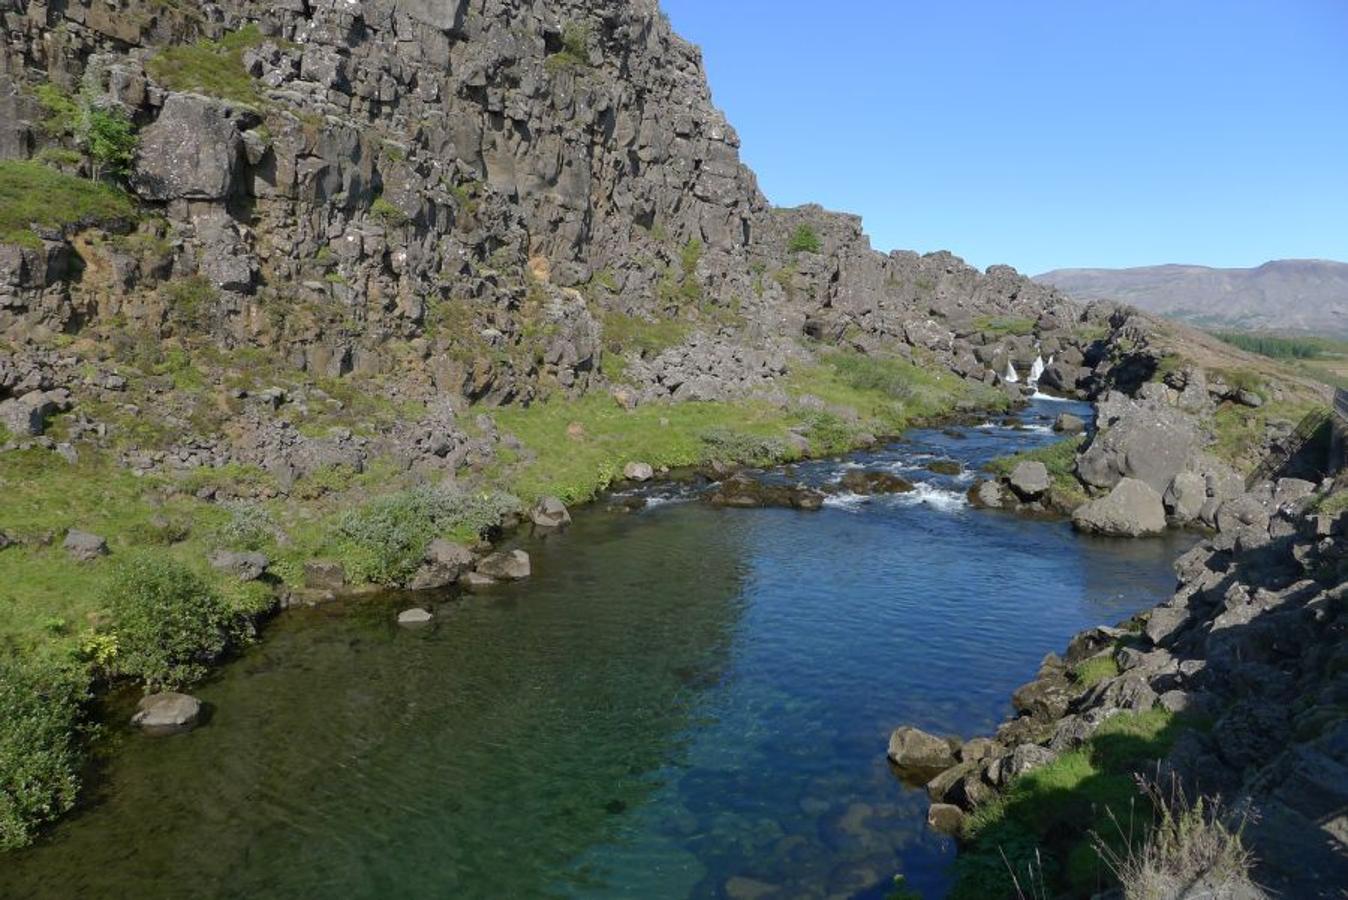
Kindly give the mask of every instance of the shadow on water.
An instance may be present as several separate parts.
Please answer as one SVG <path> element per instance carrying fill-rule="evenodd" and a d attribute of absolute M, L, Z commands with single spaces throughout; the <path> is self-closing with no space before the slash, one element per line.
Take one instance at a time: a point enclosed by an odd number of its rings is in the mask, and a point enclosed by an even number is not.
<path fill-rule="evenodd" d="M 914 432 L 903 442 L 851 460 L 803 464 L 797 476 L 815 482 L 837 479 L 846 464 L 891 469 L 920 483 L 912 494 L 861 502 L 843 497 L 820 512 L 715 510 L 698 503 L 670 503 L 629 516 L 584 509 L 565 535 L 528 543 L 536 577 L 487 595 L 437 599 L 433 629 L 400 631 L 393 617 L 406 598 L 379 598 L 285 615 L 269 628 L 265 639 L 198 692 L 215 710 L 210 725 L 185 736 L 150 741 L 115 724 L 91 806 L 31 849 L 2 860 L 0 897 L 442 897 L 718 897 L 780 886 L 799 896 L 882 896 L 898 870 L 927 897 L 948 888 L 953 845 L 925 828 L 925 795 L 894 780 L 883 755 L 887 732 L 899 722 L 966 736 L 991 730 L 1007 712 L 1009 691 L 1032 675 L 1041 657 L 1083 627 L 1124 618 L 1169 592 L 1169 563 L 1186 539 L 1126 543 L 1079 540 L 1065 524 L 973 512 L 962 502 L 974 469 L 993 456 L 1046 443 L 1057 404 L 1032 410 L 1027 427 Z M 924 467 L 936 458 L 960 461 L 958 474 L 935 474 Z"/>

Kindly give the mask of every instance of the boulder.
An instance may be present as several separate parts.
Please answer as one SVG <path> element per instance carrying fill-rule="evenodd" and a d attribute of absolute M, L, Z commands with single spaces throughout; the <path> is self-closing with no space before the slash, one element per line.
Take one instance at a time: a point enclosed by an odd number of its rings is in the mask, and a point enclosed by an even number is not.
<path fill-rule="evenodd" d="M 1162 533 L 1166 528 L 1165 511 L 1160 494 L 1147 483 L 1133 478 L 1122 478 L 1105 497 L 1090 501 L 1077 508 L 1072 515 L 1072 525 L 1080 531 L 1107 535 L 1135 537 Z"/>
<path fill-rule="evenodd" d="M 1086 425 L 1084 420 L 1077 416 L 1069 413 L 1060 413 L 1054 422 L 1053 429 L 1056 432 L 1073 435 L 1084 433 Z"/>
<path fill-rule="evenodd" d="M 1028 501 L 1036 499 L 1047 491 L 1051 485 L 1051 481 L 1047 468 L 1044 463 L 1037 461 L 1023 461 L 1016 465 L 1008 479 L 1008 483 L 1015 493 L 1022 499 Z"/>
<path fill-rule="evenodd" d="M 1167 511 L 1182 525 L 1191 522 L 1199 517 L 1207 500 L 1207 480 L 1196 473 L 1186 471 L 1178 473 L 1167 488 L 1163 498 L 1163 503 Z"/>
<path fill-rule="evenodd" d="M 86 562 L 93 560 L 108 553 L 108 548 L 105 540 L 101 537 L 90 533 L 72 529 L 67 534 L 62 545 L 73 559 Z"/>
<path fill-rule="evenodd" d="M 243 142 L 228 105 L 194 94 L 173 93 L 168 95 L 158 118 L 141 132 L 132 180 L 137 193 L 142 199 L 160 201 L 184 199 L 197 200 L 222 200 L 233 194 L 243 155 Z"/>
<path fill-rule="evenodd" d="M 531 562 L 528 552 L 516 549 L 492 554 L 479 562 L 476 569 L 477 573 L 499 580 L 513 581 L 528 578 L 531 573 Z"/>
<path fill-rule="evenodd" d="M 1003 492 L 1000 484 L 994 481 L 981 481 L 968 491 L 968 498 L 971 504 L 978 508 L 984 508 L 997 509 L 1003 506 Z"/>
<path fill-rule="evenodd" d="M 711 505 L 738 508 L 786 507 L 807 510 L 818 510 L 822 505 L 824 495 L 819 491 L 803 486 L 760 482 L 743 473 L 736 473 L 723 481 L 705 498 Z"/>
<path fill-rule="evenodd" d="M 476 558 L 472 551 L 457 543 L 441 538 L 432 541 L 428 547 L 421 566 L 408 584 L 408 589 L 417 591 L 441 589 L 452 584 L 472 568 Z"/>
<path fill-rule="evenodd" d="M 431 612 L 422 608 L 413 608 L 401 611 L 396 619 L 399 626 L 411 628 L 421 627 L 433 623 L 434 617 Z"/>
<path fill-rule="evenodd" d="M 1014 749 L 1008 760 L 1004 760 L 1002 766 L 1002 776 L 1008 782 L 1024 774 L 1049 764 L 1057 758 L 1057 754 L 1050 749 L 1033 744 L 1022 744 Z"/>
<path fill-rule="evenodd" d="M 197 725 L 201 716 L 202 705 L 198 699 L 190 695 L 174 692 L 164 692 L 146 696 L 139 703 L 130 723 L 153 737 L 189 731 Z"/>
<path fill-rule="evenodd" d="M 653 468 L 647 463 L 634 461 L 626 464 L 623 471 L 624 477 L 628 480 L 638 482 L 645 482 L 651 480 L 654 476 Z"/>
<path fill-rule="evenodd" d="M 476 592 L 486 590 L 493 587 L 498 583 L 496 579 L 476 571 L 464 573 L 459 579 L 459 585 L 470 592 Z"/>
<path fill-rule="evenodd" d="M 1129 478 L 1145 482 L 1158 494 L 1164 492 L 1175 477 L 1202 450 L 1196 419 L 1176 409 L 1116 399 L 1101 404 L 1101 415 L 1107 420 L 1113 415 L 1112 424 L 1097 434 L 1078 459 L 1077 471 L 1084 483 L 1097 488 L 1113 488 L 1121 479 Z"/>
<path fill-rule="evenodd" d="M 929 808 L 927 820 L 928 826 L 939 832 L 950 835 L 957 834 L 962 826 L 965 813 L 956 805 L 944 803 L 932 803 Z"/>
<path fill-rule="evenodd" d="M 530 512 L 531 521 L 537 526 L 545 528 L 558 528 L 570 524 L 571 518 L 566 507 L 558 498 L 549 496 L 542 499 L 536 504 Z"/>
<path fill-rule="evenodd" d="M 208 559 L 213 568 L 231 575 L 241 581 L 256 581 L 265 574 L 270 563 L 269 558 L 259 552 L 237 552 L 225 550 L 216 550 Z"/>
<path fill-rule="evenodd" d="M 940 771 L 956 765 L 957 760 L 950 741 L 909 726 L 900 726 L 891 734 L 887 755 L 891 762 L 903 769 L 922 771 Z"/>
<path fill-rule="evenodd" d="M 1012 705 L 1018 712 L 1041 719 L 1051 720 L 1062 716 L 1066 711 L 1072 697 L 1066 679 L 1061 677 L 1046 677 L 1030 682 L 1017 689 L 1012 696 Z"/>
<path fill-rule="evenodd" d="M 308 560 L 304 565 L 304 571 L 305 585 L 310 588 L 322 590 L 339 591 L 346 585 L 346 575 L 343 564 L 338 561 L 324 559 Z"/>

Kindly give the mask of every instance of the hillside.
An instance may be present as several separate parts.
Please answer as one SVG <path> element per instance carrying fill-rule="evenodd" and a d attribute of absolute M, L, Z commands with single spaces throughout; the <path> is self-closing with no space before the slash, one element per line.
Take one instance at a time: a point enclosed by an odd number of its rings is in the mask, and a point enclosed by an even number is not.
<path fill-rule="evenodd" d="M 1059 269 L 1035 276 L 1035 281 L 1055 287 L 1080 300 L 1106 299 L 1131 304 L 1138 308 L 1205 327 L 1314 333 L 1348 337 L 1348 264 L 1323 260 L 1277 260 L 1249 269 L 1220 269 L 1187 265 L 1168 265 L 1123 269 Z"/>

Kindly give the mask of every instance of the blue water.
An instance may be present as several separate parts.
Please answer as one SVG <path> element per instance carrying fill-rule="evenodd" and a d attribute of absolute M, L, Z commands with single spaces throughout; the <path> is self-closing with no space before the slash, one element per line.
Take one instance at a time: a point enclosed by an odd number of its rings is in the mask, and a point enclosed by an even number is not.
<path fill-rule="evenodd" d="M 991 457 L 1053 441 L 1045 425 L 1068 404 L 1040 402 L 1024 416 L 1031 431 L 999 426 L 919 433 L 874 453 L 799 466 L 790 476 L 819 484 L 836 479 L 847 465 L 889 469 L 920 483 L 916 493 L 867 500 L 840 496 L 820 511 L 710 509 L 683 488 L 657 488 L 653 506 L 629 515 L 598 504 L 560 536 L 522 541 L 534 558 L 534 578 L 481 596 L 436 596 L 433 630 L 400 631 L 392 620 L 407 598 L 375 598 L 282 616 L 259 644 L 197 692 L 213 710 L 210 723 L 190 735 L 155 740 L 114 727 L 86 807 L 36 847 L 0 860 L 0 895 L 7 897 L 602 897 L 885 896 L 897 873 L 928 898 L 947 889 L 954 844 L 924 828 L 926 796 L 896 780 L 883 757 L 889 730 L 902 722 L 964 737 L 989 731 L 1009 712 L 1008 692 L 1033 676 L 1041 658 L 1086 625 L 1117 621 L 1161 598 L 1173 586 L 1169 561 L 1189 543 L 1185 537 L 1129 542 L 1077 537 L 1065 523 L 971 510 L 961 499 L 973 476 L 936 476 L 921 467 L 932 459 L 955 459 L 971 470 Z"/>

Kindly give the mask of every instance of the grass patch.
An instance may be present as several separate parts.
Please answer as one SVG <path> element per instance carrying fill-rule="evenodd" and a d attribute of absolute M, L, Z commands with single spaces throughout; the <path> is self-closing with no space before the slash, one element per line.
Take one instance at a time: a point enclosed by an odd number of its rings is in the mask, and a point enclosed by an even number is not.
<path fill-rule="evenodd" d="M 1118 715 L 1105 722 L 1082 748 L 1062 755 L 1049 765 L 1021 776 L 998 798 L 974 811 L 965 822 L 965 844 L 955 863 L 956 884 L 951 896 L 957 900 L 970 900 L 1017 895 L 1010 873 L 1014 870 L 1022 883 L 1043 884 L 1046 896 L 1086 896 L 1108 886 L 1114 878 L 1096 848 L 1091 835 L 1115 834 L 1114 820 L 1125 823 L 1138 820 L 1134 811 L 1139 795 L 1134 776 L 1165 755 L 1180 733 L 1194 724 L 1164 709 L 1143 713 Z"/>
<path fill-rule="evenodd" d="M 1086 439 L 1084 435 L 1079 435 L 1046 446 L 994 459 L 985 464 L 984 470 L 998 476 L 1009 476 L 1021 462 L 1036 461 L 1044 464 L 1050 476 L 1053 491 L 1059 502 L 1068 505 L 1076 505 L 1087 500 L 1087 494 L 1075 474 L 1076 457 Z"/>
<path fill-rule="evenodd" d="M 574 23 L 568 23 L 563 30 L 560 49 L 545 60 L 545 67 L 551 72 L 572 69 L 588 68 L 590 64 L 588 49 L 589 37 L 588 29 L 582 25 Z"/>
<path fill-rule="evenodd" d="M 802 252 L 819 253 L 822 247 L 821 241 L 814 229 L 807 224 L 800 224 L 791 235 L 788 241 L 788 252 L 793 254 Z"/>
<path fill-rule="evenodd" d="M 165 48 L 150 59 L 146 67 L 153 78 L 171 90 L 200 93 L 253 107 L 261 107 L 262 99 L 255 81 L 243 65 L 243 51 L 261 45 L 265 39 L 256 24 L 250 24 L 239 30 L 227 35 L 218 41 L 202 40 L 192 44 Z"/>
<path fill-rule="evenodd" d="M 1088 689 L 1103 681 L 1115 677 L 1120 674 L 1120 668 L 1112 653 L 1093 656 L 1078 663 L 1070 669 L 1069 675 L 1077 687 L 1083 690 Z"/>
<path fill-rule="evenodd" d="M 974 325 L 977 330 L 990 334 L 1001 336 L 1025 336 L 1033 334 L 1035 329 L 1035 320 L 1024 317 L 994 316 L 982 316 L 974 319 Z"/>
<path fill-rule="evenodd" d="M 128 195 L 113 187 L 62 173 L 39 163 L 28 161 L 0 161 L 0 241 L 35 248 L 41 246 L 40 238 L 30 229 L 32 225 L 54 229 L 102 224 L 118 220 L 134 219 L 137 211 Z"/>
<path fill-rule="evenodd" d="M 1338 490 L 1322 496 L 1313 503 L 1312 510 L 1317 513 L 1327 515 L 1337 515 L 1348 510 L 1348 490 Z"/>

